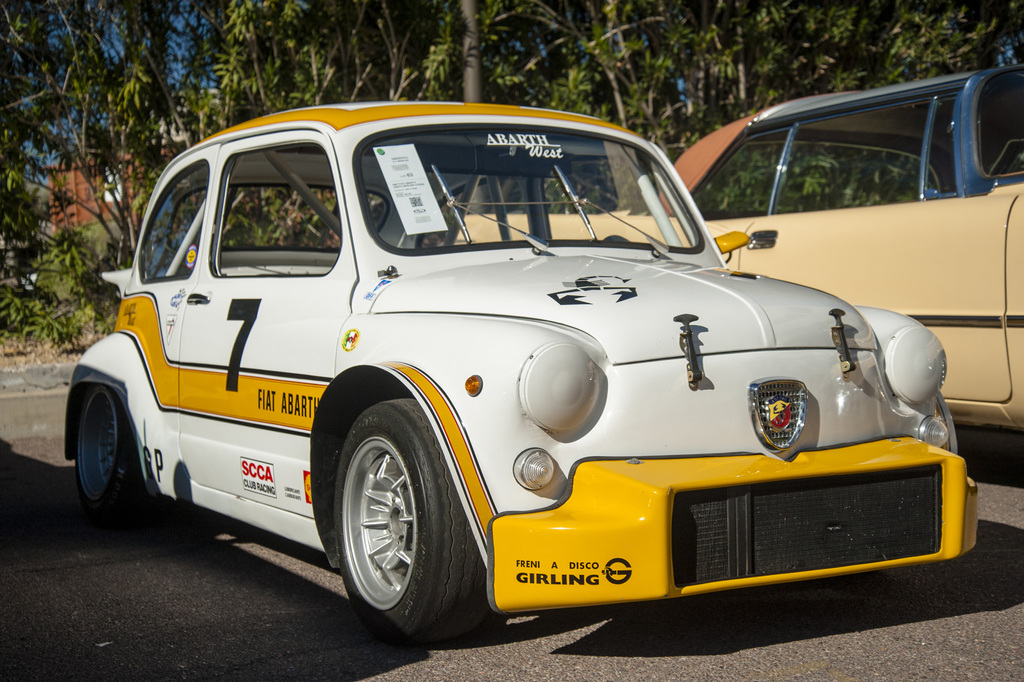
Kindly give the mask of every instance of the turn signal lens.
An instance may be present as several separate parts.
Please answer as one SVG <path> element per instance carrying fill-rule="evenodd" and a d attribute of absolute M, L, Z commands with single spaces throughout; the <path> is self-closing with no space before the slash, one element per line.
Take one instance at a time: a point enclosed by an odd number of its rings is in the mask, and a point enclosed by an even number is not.
<path fill-rule="evenodd" d="M 482 390 L 482 378 L 478 375 L 473 375 L 465 380 L 465 389 L 468 395 L 472 397 L 478 396 Z"/>
<path fill-rule="evenodd" d="M 553 459 L 546 451 L 539 449 L 530 449 L 518 454 L 513 466 L 513 472 L 516 480 L 524 488 L 531 491 L 538 490 L 550 483 L 554 476 L 556 468 L 556 464 Z"/>

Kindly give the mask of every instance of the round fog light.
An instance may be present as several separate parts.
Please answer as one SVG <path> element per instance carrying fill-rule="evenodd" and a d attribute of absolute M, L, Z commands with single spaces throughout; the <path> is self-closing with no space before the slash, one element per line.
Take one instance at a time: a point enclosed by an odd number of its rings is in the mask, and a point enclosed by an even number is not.
<path fill-rule="evenodd" d="M 949 431 L 945 424 L 939 419 L 929 416 L 922 421 L 918 428 L 918 438 L 927 444 L 938 447 L 944 447 L 949 439 Z"/>
<path fill-rule="evenodd" d="M 513 466 L 513 472 L 516 480 L 523 488 L 533 491 L 540 489 L 550 483 L 554 476 L 556 465 L 552 457 L 542 449 L 530 449 L 518 454 Z"/>

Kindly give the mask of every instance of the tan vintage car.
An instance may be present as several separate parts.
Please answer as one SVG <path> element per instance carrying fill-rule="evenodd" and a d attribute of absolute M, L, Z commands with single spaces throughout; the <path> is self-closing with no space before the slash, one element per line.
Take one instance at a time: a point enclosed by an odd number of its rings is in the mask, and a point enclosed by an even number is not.
<path fill-rule="evenodd" d="M 742 231 L 750 241 L 731 252 L 730 268 L 793 281 L 832 292 L 855 304 L 888 308 L 910 315 L 934 331 L 946 349 L 949 365 L 943 392 L 958 423 L 1024 428 L 1024 204 L 1017 206 L 1024 189 L 1024 65 L 929 79 L 860 92 L 824 95 L 789 101 L 728 125 L 694 144 L 675 164 L 715 235 Z"/>

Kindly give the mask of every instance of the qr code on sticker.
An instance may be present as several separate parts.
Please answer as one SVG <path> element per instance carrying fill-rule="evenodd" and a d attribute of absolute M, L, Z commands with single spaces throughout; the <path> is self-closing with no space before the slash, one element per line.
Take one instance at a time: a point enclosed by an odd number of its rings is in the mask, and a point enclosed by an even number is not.
<path fill-rule="evenodd" d="M 414 197 L 410 197 L 410 202 L 413 207 L 422 207 L 423 203 L 422 198 L 417 196 L 412 196 Z"/>

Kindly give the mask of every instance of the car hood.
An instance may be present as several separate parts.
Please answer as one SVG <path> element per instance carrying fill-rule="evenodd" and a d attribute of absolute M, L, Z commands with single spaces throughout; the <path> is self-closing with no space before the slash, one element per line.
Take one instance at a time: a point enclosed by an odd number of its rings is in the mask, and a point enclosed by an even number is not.
<path fill-rule="evenodd" d="M 435 313 L 472 314 L 543 320 L 580 329 L 602 344 L 612 364 L 680 357 L 679 333 L 682 326 L 672 318 L 685 313 L 699 317 L 692 325 L 699 353 L 709 354 L 780 348 L 834 348 L 830 331 L 835 322 L 829 311 L 838 307 L 845 311 L 846 337 L 851 348 L 874 349 L 874 337 L 867 323 L 852 305 L 823 292 L 776 280 L 718 269 L 697 269 L 693 265 L 671 261 L 641 261 L 593 256 L 543 256 L 527 261 L 512 261 L 464 267 L 415 276 L 403 276 L 378 289 L 370 313 Z"/>

